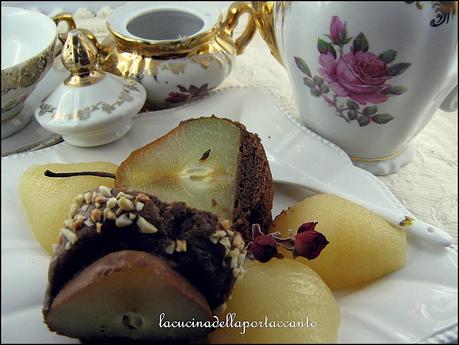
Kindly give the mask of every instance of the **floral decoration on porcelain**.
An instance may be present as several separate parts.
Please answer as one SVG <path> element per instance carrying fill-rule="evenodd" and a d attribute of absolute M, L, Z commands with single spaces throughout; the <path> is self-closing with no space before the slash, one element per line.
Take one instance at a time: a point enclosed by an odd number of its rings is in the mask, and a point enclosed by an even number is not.
<path fill-rule="evenodd" d="M 194 85 L 191 85 L 187 88 L 181 85 L 176 85 L 180 92 L 169 92 L 168 97 L 164 100 L 168 103 L 179 103 L 188 101 L 192 99 L 203 97 L 209 94 L 208 82 L 199 87 Z"/>
<path fill-rule="evenodd" d="M 378 106 L 374 105 L 387 102 L 390 97 L 401 95 L 407 91 L 406 87 L 399 85 L 394 86 L 389 83 L 393 77 L 399 76 L 407 70 L 411 64 L 403 62 L 394 63 L 397 53 L 394 49 L 388 49 L 378 55 L 369 51 L 369 42 L 363 33 L 359 33 L 355 38 L 349 37 L 346 24 L 337 16 L 333 16 L 330 25 L 330 33 L 326 35 L 326 39 L 319 38 L 317 45 L 319 52 L 320 75 L 313 76 L 306 62 L 301 57 L 294 57 L 296 65 L 304 75 L 303 82 L 310 90 L 311 95 L 322 98 L 330 107 L 334 107 L 337 115 L 347 122 L 356 121 L 360 127 L 366 126 L 372 122 L 378 124 L 386 124 L 395 118 L 390 114 L 384 113 L 378 113 Z M 345 48 L 351 43 L 346 53 Z"/>

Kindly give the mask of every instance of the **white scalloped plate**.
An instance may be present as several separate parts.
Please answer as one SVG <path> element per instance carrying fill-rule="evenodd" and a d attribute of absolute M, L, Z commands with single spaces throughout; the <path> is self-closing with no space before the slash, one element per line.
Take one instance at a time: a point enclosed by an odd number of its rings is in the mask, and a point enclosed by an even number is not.
<path fill-rule="evenodd" d="M 245 124 L 249 130 L 259 134 L 265 147 L 312 175 L 370 202 L 398 210 L 406 211 L 386 187 L 375 177 L 369 173 L 353 166 L 349 158 L 342 150 L 298 124 L 285 110 L 275 95 L 263 89 L 251 88 L 230 88 L 216 92 L 210 97 L 177 108 L 139 115 L 134 122 L 132 130 L 121 140 L 105 146 L 90 149 L 73 147 L 63 143 L 41 150 L 2 158 L 2 342 L 75 342 L 75 340 L 51 334 L 42 322 L 41 304 L 46 284 L 49 257 L 38 245 L 33 237 L 18 196 L 18 181 L 23 172 L 31 165 L 50 162 L 74 162 L 104 160 L 119 163 L 134 149 L 155 139 L 169 131 L 185 118 L 215 114 L 237 120 Z M 417 342 L 428 339 L 435 342 L 451 342 L 457 338 L 457 252 L 450 248 L 437 248 L 409 236 L 408 258 L 406 267 L 358 290 L 338 292 L 336 296 L 341 307 L 342 319 L 338 342 Z M 275 185 L 275 200 L 274 215 L 294 202 L 303 199 L 307 192 L 282 185 Z"/>

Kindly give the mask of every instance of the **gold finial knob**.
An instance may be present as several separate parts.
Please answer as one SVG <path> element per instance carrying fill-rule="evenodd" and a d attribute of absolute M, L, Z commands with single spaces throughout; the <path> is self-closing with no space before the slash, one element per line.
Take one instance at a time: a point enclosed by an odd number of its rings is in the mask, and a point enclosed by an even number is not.
<path fill-rule="evenodd" d="M 84 32 L 87 30 L 81 29 L 74 29 L 68 33 L 68 36 L 62 50 L 62 56 L 61 56 L 63 64 L 73 75 L 77 75 L 81 77 L 87 76 L 96 69 L 98 50 Z"/>

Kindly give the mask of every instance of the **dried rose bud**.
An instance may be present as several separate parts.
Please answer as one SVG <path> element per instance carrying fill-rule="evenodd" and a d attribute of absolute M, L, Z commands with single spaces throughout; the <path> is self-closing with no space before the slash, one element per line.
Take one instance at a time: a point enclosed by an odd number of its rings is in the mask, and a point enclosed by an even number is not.
<path fill-rule="evenodd" d="M 261 262 L 268 262 L 272 258 L 277 256 L 278 254 L 276 241 L 268 235 L 261 235 L 254 239 L 255 240 L 248 245 L 248 250 L 253 254 L 253 258 Z"/>
<path fill-rule="evenodd" d="M 310 260 L 316 258 L 321 252 L 329 243 L 326 238 L 323 234 L 314 230 L 317 223 L 315 222 L 309 222 L 301 225 L 298 229 L 295 239 L 293 254 L 294 257 L 299 256 L 305 257 Z"/>

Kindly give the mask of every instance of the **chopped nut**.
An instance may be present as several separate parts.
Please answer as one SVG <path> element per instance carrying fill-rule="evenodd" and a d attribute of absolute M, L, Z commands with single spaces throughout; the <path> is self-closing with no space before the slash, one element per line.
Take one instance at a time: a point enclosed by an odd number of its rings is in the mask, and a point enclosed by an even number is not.
<path fill-rule="evenodd" d="M 220 239 L 219 243 L 221 243 L 224 247 L 229 248 L 231 247 L 231 244 L 228 237 L 223 237 L 225 238 Z"/>
<path fill-rule="evenodd" d="M 241 273 L 241 270 L 239 268 L 235 268 L 232 270 L 233 276 L 237 278 Z"/>
<path fill-rule="evenodd" d="M 74 219 L 75 222 L 82 222 L 88 217 L 85 217 L 85 216 L 81 214 L 76 214 L 78 215 L 75 215 L 73 219 Z"/>
<path fill-rule="evenodd" d="M 70 227 L 72 225 L 73 221 L 73 219 L 68 219 L 64 220 L 64 226 L 66 227 Z"/>
<path fill-rule="evenodd" d="M 119 207 L 116 211 L 116 216 L 120 216 L 124 211 L 120 208 Z"/>
<path fill-rule="evenodd" d="M 88 210 L 89 206 L 88 204 L 85 204 L 81 206 L 81 211 L 86 212 Z"/>
<path fill-rule="evenodd" d="M 74 200 L 78 207 L 81 207 L 83 203 L 84 199 L 82 194 L 78 194 L 75 198 Z"/>
<path fill-rule="evenodd" d="M 243 263 L 245 259 L 246 255 L 246 251 L 245 251 L 241 252 L 241 253 L 238 258 L 238 266 L 241 266 Z"/>
<path fill-rule="evenodd" d="M 88 204 L 90 204 L 92 199 L 92 193 L 90 192 L 86 192 L 84 195 L 85 202 Z"/>
<path fill-rule="evenodd" d="M 109 210 L 108 211 L 106 217 L 106 219 L 110 220 L 114 220 L 116 219 L 116 215 L 113 211 Z"/>
<path fill-rule="evenodd" d="M 186 240 L 176 240 L 176 249 L 174 249 L 178 252 L 186 252 L 187 250 L 187 244 Z"/>
<path fill-rule="evenodd" d="M 226 229 L 226 233 L 229 235 L 227 236 L 233 237 L 235 233 L 234 231 L 228 229 L 227 231 Z"/>
<path fill-rule="evenodd" d="M 241 249 L 245 246 L 245 243 L 240 233 L 236 233 L 233 238 L 232 242 L 232 246 L 236 248 Z"/>
<path fill-rule="evenodd" d="M 126 194 L 123 192 L 119 192 L 116 197 L 117 199 L 121 199 L 120 198 L 125 196 Z"/>
<path fill-rule="evenodd" d="M 134 196 L 130 194 L 126 194 L 123 196 L 127 199 L 132 200 L 134 199 Z"/>
<path fill-rule="evenodd" d="M 155 233 L 159 230 L 154 225 L 149 222 L 144 218 L 140 216 L 138 216 L 137 225 L 138 226 L 141 233 Z"/>
<path fill-rule="evenodd" d="M 102 223 L 98 222 L 96 224 L 96 231 L 97 233 L 101 233 L 102 229 Z"/>
<path fill-rule="evenodd" d="M 230 268 L 233 269 L 237 267 L 238 259 L 237 257 L 231 257 Z M 231 256 L 231 251 L 230 254 Z"/>
<path fill-rule="evenodd" d="M 90 227 L 94 225 L 94 222 L 89 218 L 85 220 L 84 223 L 86 226 Z"/>
<path fill-rule="evenodd" d="M 97 222 L 101 219 L 102 213 L 102 211 L 101 210 L 96 208 L 97 209 L 93 209 L 91 213 L 90 218 L 93 222 Z"/>
<path fill-rule="evenodd" d="M 214 235 L 219 238 L 223 238 L 223 237 L 227 236 L 226 232 L 222 230 L 216 230 L 218 231 L 214 232 Z"/>
<path fill-rule="evenodd" d="M 64 247 L 65 250 L 69 250 L 72 246 L 73 245 L 69 242 L 67 242 Z"/>
<path fill-rule="evenodd" d="M 150 200 L 149 196 L 145 194 L 141 193 L 140 193 L 136 195 L 135 200 L 138 201 L 145 203 L 146 202 Z"/>
<path fill-rule="evenodd" d="M 116 206 L 117 202 L 117 199 L 115 197 L 111 197 L 113 198 L 108 199 L 107 204 L 106 204 L 109 209 L 110 207 L 110 209 Z"/>
<path fill-rule="evenodd" d="M 125 227 L 130 225 L 134 222 L 130 219 L 129 220 L 128 214 L 123 214 L 118 217 L 117 217 L 115 222 L 116 226 L 122 228 L 120 227 Z"/>
<path fill-rule="evenodd" d="M 95 192 L 93 192 L 92 195 L 91 202 L 94 203 L 95 201 L 96 196 L 98 195 L 100 195 Z"/>
<path fill-rule="evenodd" d="M 226 230 L 230 228 L 231 224 L 229 220 L 225 219 L 227 220 L 223 220 L 220 224 L 223 228 L 224 229 Z"/>
<path fill-rule="evenodd" d="M 111 192 L 111 188 L 102 185 L 102 186 L 99 187 L 99 191 L 100 191 L 102 195 L 108 198 L 111 198 L 112 196 Z"/>
<path fill-rule="evenodd" d="M 137 215 L 134 213 L 130 213 L 128 214 L 129 218 L 129 219 L 134 220 L 136 219 Z"/>
<path fill-rule="evenodd" d="M 172 254 L 174 253 L 176 244 L 175 241 L 169 241 L 164 248 L 165 252 L 168 254 Z"/>
<path fill-rule="evenodd" d="M 235 248 L 236 249 L 232 249 L 229 253 L 229 256 L 232 258 L 236 257 L 237 258 L 240 254 L 240 253 L 239 249 Z"/>
<path fill-rule="evenodd" d="M 70 212 L 69 214 L 70 218 L 73 218 L 76 214 L 78 210 L 78 206 L 74 203 L 70 206 Z"/>
<path fill-rule="evenodd" d="M 101 206 L 101 204 L 97 202 L 94 203 L 96 204 L 94 204 L 96 208 L 100 208 Z"/>
<path fill-rule="evenodd" d="M 108 199 L 105 196 L 100 195 L 96 196 L 95 201 L 95 202 L 100 204 L 104 204 L 106 203 Z"/>
<path fill-rule="evenodd" d="M 134 210 L 134 205 L 131 200 L 128 199 L 124 197 L 122 197 L 118 200 L 118 204 L 121 209 L 126 211 L 130 211 Z"/>
<path fill-rule="evenodd" d="M 220 239 L 214 236 L 210 235 L 209 238 L 212 243 L 216 244 L 219 240 Z"/>
<path fill-rule="evenodd" d="M 141 211 L 142 211 L 144 207 L 144 203 L 137 201 L 135 201 L 135 209 L 140 212 Z"/>
<path fill-rule="evenodd" d="M 65 228 L 62 228 L 60 231 L 60 235 L 66 238 L 66 240 L 72 244 L 73 244 L 77 241 L 77 237 L 75 233 Z"/>

